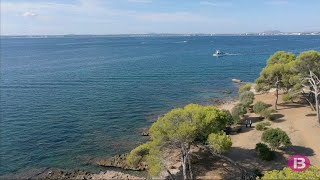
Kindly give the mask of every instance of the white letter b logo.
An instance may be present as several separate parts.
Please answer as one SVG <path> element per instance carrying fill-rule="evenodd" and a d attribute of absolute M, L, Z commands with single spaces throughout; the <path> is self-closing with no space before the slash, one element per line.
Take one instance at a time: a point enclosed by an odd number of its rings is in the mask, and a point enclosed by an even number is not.
<path fill-rule="evenodd" d="M 303 158 L 294 158 L 294 168 L 297 169 L 302 169 L 306 167 L 305 159 Z"/>
<path fill-rule="evenodd" d="M 288 165 L 291 169 L 295 171 L 300 172 L 304 171 L 308 169 L 310 165 L 310 161 L 306 156 L 300 155 L 295 155 L 291 157 L 290 157 L 288 161 Z"/>

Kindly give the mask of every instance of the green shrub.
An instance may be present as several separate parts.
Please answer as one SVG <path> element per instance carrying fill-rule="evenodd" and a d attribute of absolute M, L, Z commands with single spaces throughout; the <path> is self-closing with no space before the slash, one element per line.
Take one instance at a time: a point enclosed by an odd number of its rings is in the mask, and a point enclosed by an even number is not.
<path fill-rule="evenodd" d="M 275 153 L 265 144 L 261 143 L 257 143 L 256 146 L 255 150 L 257 151 L 259 158 L 261 158 L 261 159 L 266 161 L 270 161 L 274 159 L 275 159 Z"/>
<path fill-rule="evenodd" d="M 245 107 L 249 107 L 249 105 L 253 103 L 254 97 L 254 93 L 249 91 L 246 91 L 240 94 L 240 103 L 244 105 Z"/>
<path fill-rule="evenodd" d="M 262 180 L 260 179 L 265 180 L 275 179 L 273 180 L 279 179 L 283 180 L 302 179 L 320 179 L 320 167 L 312 166 L 310 166 L 307 170 L 300 172 L 294 171 L 290 168 L 288 167 L 286 167 L 282 170 L 277 170 L 267 171 L 261 179 L 259 178 L 257 179 Z"/>
<path fill-rule="evenodd" d="M 260 131 L 263 131 L 269 129 L 266 127 L 271 125 L 271 123 L 269 122 L 260 122 L 262 123 L 258 123 L 256 126 L 256 129 Z"/>
<path fill-rule="evenodd" d="M 272 120 L 272 113 L 273 113 L 277 112 L 273 109 L 266 109 L 262 111 L 259 113 L 259 114 L 266 119 Z"/>
<path fill-rule="evenodd" d="M 259 101 L 255 103 L 253 107 L 253 109 L 254 113 L 258 114 L 264 110 L 268 108 L 269 105 L 261 101 Z"/>
<path fill-rule="evenodd" d="M 263 124 L 259 123 L 256 125 L 256 130 L 262 131 L 266 130 L 266 128 Z"/>
<path fill-rule="evenodd" d="M 231 114 L 234 120 L 235 121 L 239 122 L 241 120 L 240 117 L 241 116 L 247 113 L 247 111 L 246 107 L 242 104 L 237 104 L 232 108 L 231 113 Z"/>
<path fill-rule="evenodd" d="M 209 134 L 207 141 L 208 144 L 212 151 L 214 151 L 216 153 L 221 153 L 225 152 L 230 149 L 232 145 L 232 141 L 230 137 L 231 136 L 226 135 L 226 133 L 222 132 L 220 133 L 213 133 Z"/>
<path fill-rule="evenodd" d="M 273 149 L 278 148 L 281 146 L 282 146 L 286 147 L 291 145 L 291 141 L 289 137 L 286 132 L 280 129 L 281 128 L 277 128 L 275 129 L 269 129 L 263 132 L 261 139 L 264 142 L 268 143 Z"/>
<path fill-rule="evenodd" d="M 252 87 L 252 83 L 247 83 L 249 84 L 246 84 L 240 87 L 239 90 L 239 94 L 240 94 L 246 91 L 250 91 L 251 87 Z"/>
<path fill-rule="evenodd" d="M 148 155 L 150 150 L 150 142 L 148 142 L 146 143 L 141 145 L 132 150 L 129 154 L 127 158 L 128 164 L 132 165 L 136 165 L 138 164 L 145 159 L 146 155 Z"/>
<path fill-rule="evenodd" d="M 285 102 L 293 102 L 296 98 L 297 100 L 298 94 L 299 93 L 286 93 L 288 94 L 284 94 L 282 97 L 282 100 Z"/>
<path fill-rule="evenodd" d="M 233 117 L 230 112 L 231 111 L 225 110 L 223 110 L 226 114 L 227 123 L 225 123 L 229 126 L 233 125 L 237 123 L 239 122 L 235 119 Z"/>

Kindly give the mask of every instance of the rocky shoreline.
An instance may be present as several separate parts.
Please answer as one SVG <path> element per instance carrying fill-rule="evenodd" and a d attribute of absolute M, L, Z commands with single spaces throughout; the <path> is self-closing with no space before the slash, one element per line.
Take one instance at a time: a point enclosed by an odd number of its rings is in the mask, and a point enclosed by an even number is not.
<path fill-rule="evenodd" d="M 96 163 L 100 166 L 107 167 L 113 167 L 120 168 L 126 170 L 142 171 L 146 170 L 147 166 L 145 163 L 140 163 L 136 166 L 129 165 L 127 162 L 127 160 L 128 154 L 121 154 L 114 156 L 111 158 L 100 160 Z"/>
<path fill-rule="evenodd" d="M 55 168 L 44 168 L 40 169 L 36 169 L 25 172 L 21 172 L 16 174 L 12 174 L 3 176 L 0 176 L 0 179 L 7 180 L 17 179 L 44 180 L 60 180 L 69 179 L 84 180 L 93 179 L 91 180 L 112 179 L 139 179 L 143 180 L 147 178 L 143 177 L 140 177 L 122 172 L 121 172 L 110 170 L 98 173 L 93 173 L 88 171 L 78 170 L 67 170 Z"/>
<path fill-rule="evenodd" d="M 37 176 L 29 179 L 49 179 L 47 180 L 56 179 L 58 180 L 63 179 L 68 179 L 85 180 L 90 179 L 94 180 L 109 179 L 140 179 L 142 180 L 147 178 L 139 177 L 123 173 L 122 172 L 112 171 L 101 172 L 97 174 L 84 171 L 77 170 L 75 171 L 66 171 L 55 169 L 48 169 L 48 170 Z"/>

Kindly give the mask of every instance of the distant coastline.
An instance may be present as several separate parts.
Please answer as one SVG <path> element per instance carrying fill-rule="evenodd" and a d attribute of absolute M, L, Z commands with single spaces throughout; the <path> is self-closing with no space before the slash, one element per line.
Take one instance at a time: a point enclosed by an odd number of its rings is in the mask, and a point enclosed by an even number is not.
<path fill-rule="evenodd" d="M 77 34 L 45 35 L 0 35 L 1 38 L 47 38 L 64 37 L 68 38 L 69 37 L 198 37 L 205 36 L 203 37 L 212 36 L 316 36 L 320 35 L 320 31 L 300 32 L 292 32 L 270 31 L 265 31 L 263 32 L 257 32 L 235 33 L 150 33 L 122 34 Z"/>

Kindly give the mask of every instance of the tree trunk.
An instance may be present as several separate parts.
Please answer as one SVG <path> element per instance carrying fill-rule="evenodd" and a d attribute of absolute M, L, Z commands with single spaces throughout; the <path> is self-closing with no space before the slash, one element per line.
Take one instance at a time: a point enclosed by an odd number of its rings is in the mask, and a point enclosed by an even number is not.
<path fill-rule="evenodd" d="M 183 143 L 181 145 L 181 152 L 182 154 L 181 159 L 183 174 L 183 179 L 186 180 L 187 178 L 187 174 L 186 170 L 187 172 L 187 166 L 186 168 L 187 162 L 187 158 L 186 160 L 187 156 L 186 158 L 187 155 L 185 147 Z"/>
<path fill-rule="evenodd" d="M 184 155 L 182 155 L 182 165 L 183 175 L 183 179 L 186 180 L 187 179 L 186 168 L 186 159 Z"/>
<path fill-rule="evenodd" d="M 316 110 L 313 105 L 311 101 L 309 99 L 310 96 L 304 98 L 306 99 L 306 100 L 309 104 L 312 110 L 312 111 L 316 111 Z"/>
<path fill-rule="evenodd" d="M 189 154 L 187 159 L 188 159 L 189 172 L 190 174 L 190 179 L 192 180 L 193 178 L 192 166 L 191 163 L 190 156 Z"/>
<path fill-rule="evenodd" d="M 314 100 L 316 104 L 316 108 L 315 108 L 316 110 L 317 118 L 319 122 L 320 125 L 319 104 L 319 100 L 318 96 L 320 95 L 320 79 L 311 71 L 310 70 L 310 75 L 306 78 L 304 79 L 307 80 L 309 82 L 309 86 L 311 91 L 314 95 Z M 303 85 L 306 87 L 308 87 L 308 85 Z"/>
<path fill-rule="evenodd" d="M 319 101 L 318 97 L 320 92 L 315 91 L 315 96 L 316 94 L 315 98 L 316 104 L 317 118 L 320 125 L 320 114 L 319 105 Z"/>
<path fill-rule="evenodd" d="M 278 77 L 277 76 L 277 80 L 275 84 L 276 90 L 276 97 L 275 106 L 275 110 L 277 110 L 278 99 L 279 93 L 279 84 L 280 82 Z"/>
<path fill-rule="evenodd" d="M 171 180 L 175 180 L 175 179 L 171 172 L 166 168 L 166 170 L 169 175 L 171 179 Z"/>
<path fill-rule="evenodd" d="M 277 110 L 278 98 L 279 94 L 278 83 L 276 86 L 276 97 L 275 106 L 275 110 Z"/>

